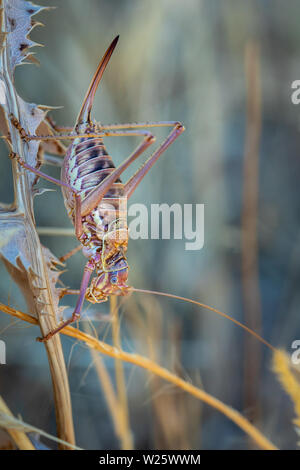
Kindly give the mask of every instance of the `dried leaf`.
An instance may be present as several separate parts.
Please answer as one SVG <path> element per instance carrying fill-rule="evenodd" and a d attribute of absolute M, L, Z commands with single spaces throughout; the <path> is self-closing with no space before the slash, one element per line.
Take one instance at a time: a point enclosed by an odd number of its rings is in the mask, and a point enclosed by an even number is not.
<path fill-rule="evenodd" d="M 24 222 L 21 218 L 17 217 L 6 217 L 1 215 L 0 220 L 1 227 L 0 236 L 0 255 L 16 268 L 18 267 L 17 258 L 21 259 L 22 264 L 27 271 L 30 266 L 30 248 L 28 245 L 28 237 L 26 236 L 26 232 Z"/>

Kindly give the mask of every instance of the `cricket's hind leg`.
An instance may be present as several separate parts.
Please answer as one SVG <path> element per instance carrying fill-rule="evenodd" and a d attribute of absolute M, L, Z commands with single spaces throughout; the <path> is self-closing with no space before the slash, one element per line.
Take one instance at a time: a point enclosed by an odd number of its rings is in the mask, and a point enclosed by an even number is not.
<path fill-rule="evenodd" d="M 155 122 L 126 123 L 122 124 L 99 125 L 99 130 L 105 131 L 108 130 L 114 131 L 124 129 L 135 129 L 167 127 L 171 127 L 173 128 L 167 137 L 162 143 L 156 151 L 150 156 L 142 166 L 127 182 L 124 186 L 125 194 L 128 198 L 131 196 L 142 180 L 155 163 L 167 148 L 184 132 L 185 128 L 180 122 L 176 121 L 159 121 Z"/>

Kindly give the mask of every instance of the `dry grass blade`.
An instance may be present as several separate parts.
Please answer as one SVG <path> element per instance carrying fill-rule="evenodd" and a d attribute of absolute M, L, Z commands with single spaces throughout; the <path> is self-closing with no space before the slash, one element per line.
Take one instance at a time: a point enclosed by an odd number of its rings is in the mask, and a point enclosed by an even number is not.
<path fill-rule="evenodd" d="M 119 420 L 119 404 L 112 384 L 109 375 L 102 359 L 93 348 L 90 351 L 93 359 L 93 363 L 102 388 L 105 399 L 110 413 L 113 421 L 115 431 L 117 436 L 121 435 Z"/>
<path fill-rule="evenodd" d="M 280 350 L 275 350 L 273 356 L 273 370 L 276 374 L 282 386 L 293 402 L 296 416 L 294 423 L 296 427 L 297 432 L 299 433 L 300 425 L 300 382 L 296 378 L 290 368 L 290 360 L 288 356 L 285 352 Z"/>
<path fill-rule="evenodd" d="M 268 439 L 254 426 L 238 412 L 206 392 L 180 378 L 155 362 L 147 358 L 137 354 L 128 353 L 105 343 L 75 328 L 69 326 L 62 329 L 62 334 L 69 336 L 84 342 L 91 348 L 107 356 L 133 364 L 153 373 L 178 387 L 219 411 L 226 416 L 245 432 L 248 436 L 252 438 L 259 448 L 267 450 L 277 450 L 277 447 Z M 12 315 L 23 320 L 33 324 L 37 324 L 37 320 L 33 317 L 29 315 L 6 306 L 0 305 L 0 309 L 4 312 Z"/>
<path fill-rule="evenodd" d="M 63 445 L 65 447 L 69 447 L 73 449 L 80 450 L 80 448 L 58 438 L 36 427 L 24 422 L 20 419 L 15 418 L 10 411 L 1 396 L 0 399 L 0 426 L 4 428 L 10 435 L 19 449 L 22 450 L 35 450 L 35 448 L 25 433 L 32 432 L 45 437 L 53 441 Z"/>
<path fill-rule="evenodd" d="M 16 426 L 11 428 L 11 424 L 15 419 L 13 415 L 1 396 L 0 397 L 0 426 L 7 430 L 8 433 L 19 450 L 36 450 L 30 440 L 22 429 L 16 429 Z M 10 427 L 8 424 L 10 421 Z"/>
<path fill-rule="evenodd" d="M 113 423 L 116 435 L 119 437 L 122 435 L 121 428 L 119 408 L 119 403 L 109 374 L 105 366 L 104 362 L 98 353 L 93 349 L 89 349 L 93 360 L 93 364 L 99 380 L 100 385 L 103 391 L 103 394 L 107 404 Z M 85 329 L 88 334 L 91 332 L 91 328 Z"/>
<path fill-rule="evenodd" d="M 115 365 L 116 382 L 117 388 L 119 420 L 119 436 L 121 440 L 122 450 L 129 450 L 133 449 L 133 443 L 132 434 L 130 428 L 127 394 L 122 361 L 116 358 Z M 119 315 L 116 296 L 112 296 L 110 299 L 110 305 L 112 320 L 112 332 L 114 345 L 117 349 L 121 349 L 120 336 L 120 328 Z"/>

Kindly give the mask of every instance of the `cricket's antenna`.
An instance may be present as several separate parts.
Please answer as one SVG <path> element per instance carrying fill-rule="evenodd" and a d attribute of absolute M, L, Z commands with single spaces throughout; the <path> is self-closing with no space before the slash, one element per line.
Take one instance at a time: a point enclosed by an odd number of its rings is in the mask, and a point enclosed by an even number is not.
<path fill-rule="evenodd" d="M 93 103 L 96 91 L 106 67 L 115 48 L 119 38 L 119 34 L 112 42 L 108 48 L 99 64 L 94 76 L 89 87 L 85 97 L 80 111 L 76 121 L 75 128 L 81 124 L 87 123 L 91 123 L 91 119 L 90 116 Z"/>

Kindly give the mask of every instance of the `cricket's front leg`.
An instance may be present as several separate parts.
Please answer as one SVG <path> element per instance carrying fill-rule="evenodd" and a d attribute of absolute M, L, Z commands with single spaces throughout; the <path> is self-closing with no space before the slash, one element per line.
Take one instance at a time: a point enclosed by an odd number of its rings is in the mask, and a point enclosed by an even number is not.
<path fill-rule="evenodd" d="M 101 133 L 98 131 L 93 132 L 79 133 L 68 127 L 64 128 L 64 132 L 57 135 L 51 135 L 53 134 L 46 135 L 42 135 L 28 134 L 24 128 L 21 125 L 17 118 L 13 114 L 9 114 L 9 118 L 13 126 L 18 130 L 22 140 L 25 142 L 35 141 L 68 140 L 74 140 L 79 137 L 84 138 L 94 137 L 92 138 L 100 137 L 104 137 L 108 133 Z M 7 138 L 7 135 L 2 137 Z"/>
<path fill-rule="evenodd" d="M 85 296 L 86 291 L 88 287 L 89 282 L 91 275 L 94 270 L 95 266 L 93 261 L 88 261 L 84 269 L 84 273 L 82 279 L 79 295 L 74 311 L 70 319 L 64 322 L 56 328 L 48 333 L 45 337 L 41 338 L 37 338 L 37 341 L 42 342 L 48 341 L 52 336 L 59 332 L 68 325 L 79 319 L 81 312 Z"/>
<path fill-rule="evenodd" d="M 55 179 L 26 163 L 19 155 L 14 152 L 10 152 L 9 157 L 12 159 L 16 159 L 21 166 L 27 170 L 46 180 L 55 184 L 59 186 L 67 188 L 73 193 L 75 200 L 75 230 L 76 236 L 79 241 L 83 231 L 81 211 L 81 196 L 68 184 L 63 181 Z"/>

